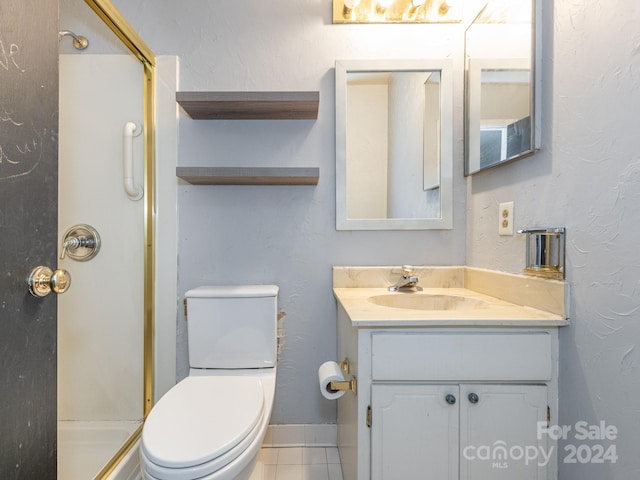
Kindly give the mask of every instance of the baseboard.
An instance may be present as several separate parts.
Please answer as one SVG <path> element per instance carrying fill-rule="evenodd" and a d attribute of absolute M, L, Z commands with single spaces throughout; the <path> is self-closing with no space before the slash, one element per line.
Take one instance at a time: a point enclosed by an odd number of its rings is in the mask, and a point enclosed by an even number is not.
<path fill-rule="evenodd" d="M 269 425 L 263 443 L 263 447 L 337 447 L 337 426 L 334 424 L 291 424 L 289 425 Z M 113 473 L 108 478 L 108 480 L 141 480 L 138 454 L 139 442 L 137 442 Z"/>
<path fill-rule="evenodd" d="M 289 424 L 285 425 L 269 425 L 263 443 L 263 447 L 333 447 L 337 446 L 337 426 L 334 424 Z"/>

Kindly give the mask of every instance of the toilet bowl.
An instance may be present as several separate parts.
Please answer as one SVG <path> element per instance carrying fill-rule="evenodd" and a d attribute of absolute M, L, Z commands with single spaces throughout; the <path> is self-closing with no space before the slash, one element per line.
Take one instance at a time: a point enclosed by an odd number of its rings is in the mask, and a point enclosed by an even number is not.
<path fill-rule="evenodd" d="M 244 480 L 249 478 L 261 447 L 271 413 L 275 389 L 275 368 L 268 371 L 232 371 L 214 376 L 189 376 L 174 387 L 155 405 L 145 422 L 140 450 L 141 468 L 144 480 L 228 480 Z"/>
<path fill-rule="evenodd" d="M 189 376 L 170 389 L 154 406 L 145 420 L 139 451 L 142 479 L 151 480 L 247 480 L 251 475 L 269 423 L 275 394 L 276 370 L 277 286 L 202 287 L 186 292 L 190 370 Z"/>

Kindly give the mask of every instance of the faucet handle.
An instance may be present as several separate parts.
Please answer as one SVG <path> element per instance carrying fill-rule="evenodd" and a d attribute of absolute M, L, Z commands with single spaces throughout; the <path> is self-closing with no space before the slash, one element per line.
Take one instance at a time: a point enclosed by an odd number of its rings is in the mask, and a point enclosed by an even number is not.
<path fill-rule="evenodd" d="M 80 261 L 87 261 L 95 257 L 99 251 L 101 246 L 101 242 L 100 237 L 96 229 L 89 225 L 85 224 L 80 224 L 72 227 L 63 235 L 62 240 L 60 259 L 64 259 L 67 256 L 73 260 Z"/>
<path fill-rule="evenodd" d="M 402 268 L 402 275 L 404 276 L 408 276 L 412 274 L 415 268 L 410 265 L 404 265 L 400 268 Z"/>

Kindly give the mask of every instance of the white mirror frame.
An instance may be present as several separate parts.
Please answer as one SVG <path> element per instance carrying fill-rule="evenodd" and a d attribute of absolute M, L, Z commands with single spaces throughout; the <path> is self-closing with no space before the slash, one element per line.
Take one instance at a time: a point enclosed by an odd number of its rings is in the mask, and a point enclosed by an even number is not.
<path fill-rule="evenodd" d="M 336 60 L 335 74 L 336 90 L 336 230 L 416 230 L 451 229 L 453 216 L 453 70 L 451 58 L 441 59 L 397 60 Z M 351 72 L 378 72 L 396 71 L 439 71 L 441 76 L 440 91 L 441 110 L 440 149 L 440 216 L 427 218 L 387 218 L 361 219 L 347 218 L 347 160 L 346 123 L 347 107 L 347 74 Z"/>

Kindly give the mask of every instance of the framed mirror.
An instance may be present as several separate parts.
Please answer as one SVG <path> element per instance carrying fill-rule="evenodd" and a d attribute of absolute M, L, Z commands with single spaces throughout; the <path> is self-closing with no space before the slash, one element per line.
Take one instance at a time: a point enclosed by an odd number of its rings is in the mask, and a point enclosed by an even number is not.
<path fill-rule="evenodd" d="M 343 60 L 336 63 L 336 230 L 412 230 L 452 228 L 452 196 L 453 182 L 452 65 L 449 59 L 428 60 Z"/>
<path fill-rule="evenodd" d="M 505 163 L 532 155 L 539 144 L 536 112 L 535 77 L 535 0 L 489 0 L 480 11 L 465 33 L 465 78 L 466 82 L 465 115 L 465 175 L 470 175 Z"/>

